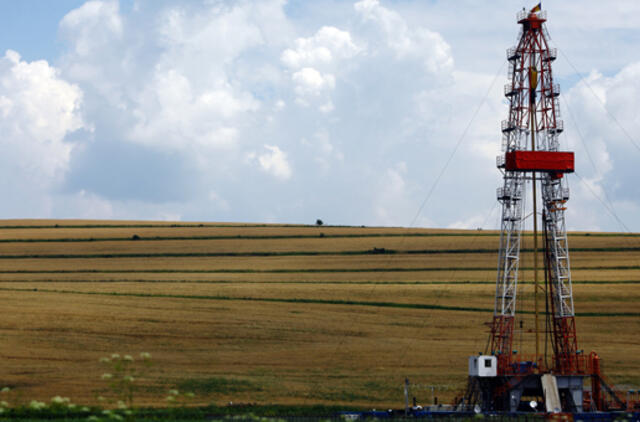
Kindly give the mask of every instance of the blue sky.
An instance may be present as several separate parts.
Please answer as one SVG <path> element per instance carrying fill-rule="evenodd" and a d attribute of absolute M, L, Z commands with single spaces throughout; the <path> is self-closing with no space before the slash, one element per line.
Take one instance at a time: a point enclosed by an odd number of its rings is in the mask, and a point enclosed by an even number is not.
<path fill-rule="evenodd" d="M 54 1 L 40 0 L 23 0 L 21 1 L 6 1 L 1 4 L 0 27 L 0 36 L 4 49 L 11 48 L 19 52 L 25 60 L 29 61 L 43 59 L 50 61 L 55 59 L 61 51 L 62 46 L 57 39 L 58 23 L 69 11 L 82 5 L 84 0 L 58 0 Z"/>
<path fill-rule="evenodd" d="M 3 155 L 0 159 L 0 192 L 5 200 L 0 212 L 1 218 L 87 218 L 312 223 L 319 217 L 329 224 L 496 228 L 499 216 L 494 191 L 502 182 L 494 160 L 500 152 L 500 124 L 508 110 L 501 90 L 506 81 L 505 50 L 515 43 L 518 31 L 516 12 L 534 2 L 414 1 L 198 1 L 34 0 L 0 3 L 0 126 Z M 581 230 L 640 231 L 640 194 L 637 165 L 640 161 L 640 61 L 640 3 L 622 0 L 613 7 L 597 1 L 566 2 L 544 1 L 552 43 L 561 50 L 553 72 L 561 87 L 561 109 L 566 128 L 560 143 L 576 152 L 578 174 L 569 178 L 572 195 L 567 216 L 568 228 Z"/>

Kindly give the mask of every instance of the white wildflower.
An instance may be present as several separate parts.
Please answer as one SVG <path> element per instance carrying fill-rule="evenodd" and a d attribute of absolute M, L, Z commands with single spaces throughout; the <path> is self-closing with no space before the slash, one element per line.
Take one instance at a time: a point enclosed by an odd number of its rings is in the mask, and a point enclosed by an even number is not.
<path fill-rule="evenodd" d="M 105 373 L 100 377 L 104 380 L 108 380 L 113 378 L 112 374 L 109 373 Z"/>
<path fill-rule="evenodd" d="M 33 410 L 40 410 L 44 408 L 46 408 L 46 404 L 43 402 L 42 402 L 35 400 L 31 400 L 30 405 L 29 403 L 29 408 Z"/>
<path fill-rule="evenodd" d="M 140 353 L 140 358 L 144 360 L 147 360 L 151 359 L 151 354 L 147 352 L 144 352 Z"/>
<path fill-rule="evenodd" d="M 99 360 L 100 363 L 110 363 L 110 361 L 111 361 L 109 357 L 101 357 Z"/>
<path fill-rule="evenodd" d="M 129 362 L 133 362 L 134 359 L 133 358 L 131 355 L 124 355 L 123 358 L 123 360 Z"/>
<path fill-rule="evenodd" d="M 116 353 L 115 353 L 111 355 L 111 359 L 115 360 L 119 360 L 120 359 L 120 355 Z"/>
<path fill-rule="evenodd" d="M 126 376 L 124 376 L 123 379 L 125 382 L 133 383 L 131 382 L 135 381 L 135 378 L 133 376 L 129 375 Z"/>
<path fill-rule="evenodd" d="M 179 391 L 176 389 L 171 389 L 170 391 L 169 389 L 169 394 L 175 396 L 179 395 Z"/>
<path fill-rule="evenodd" d="M 5 387 L 1 389 L 0 392 L 1 393 L 7 393 L 11 391 L 12 390 L 8 387 Z"/>

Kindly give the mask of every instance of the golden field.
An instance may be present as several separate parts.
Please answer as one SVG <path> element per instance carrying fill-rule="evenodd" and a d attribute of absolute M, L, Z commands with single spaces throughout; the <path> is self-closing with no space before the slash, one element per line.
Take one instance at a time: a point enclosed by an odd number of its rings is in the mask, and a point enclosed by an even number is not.
<path fill-rule="evenodd" d="M 169 389 L 193 390 L 196 403 L 350 404 L 377 408 L 402 405 L 402 382 L 406 376 L 415 384 L 413 392 L 422 403 L 430 402 L 432 385 L 440 401 L 450 401 L 466 384 L 467 356 L 485 349 L 493 306 L 499 233 L 487 231 L 277 225 L 43 220 L 0 221 L 0 296 L 4 309 L 0 332 L 0 353 L 4 361 L 1 382 L 13 388 L 12 400 L 47 399 L 55 395 L 67 396 L 77 403 L 96 403 L 98 396 L 107 394 L 100 358 L 114 353 L 127 354 L 151 353 L 153 365 L 137 382 L 136 403 L 162 405 Z M 569 238 L 580 348 L 601 354 L 607 376 L 617 384 L 640 388 L 640 234 L 572 233 Z M 516 333 L 515 348 L 524 353 L 533 353 L 532 236 L 528 233 L 523 239 L 519 299 L 524 331 Z"/>

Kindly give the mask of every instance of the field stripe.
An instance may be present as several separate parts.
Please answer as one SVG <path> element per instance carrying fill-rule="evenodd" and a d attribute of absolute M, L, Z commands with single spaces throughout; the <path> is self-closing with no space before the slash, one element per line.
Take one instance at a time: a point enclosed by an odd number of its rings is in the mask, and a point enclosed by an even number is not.
<path fill-rule="evenodd" d="M 428 238 L 437 237 L 467 237 L 471 238 L 482 237 L 499 237 L 500 233 L 494 233 L 490 232 L 482 233 L 431 233 L 410 232 L 406 233 L 373 233 L 329 234 L 321 233 L 317 234 L 275 235 L 213 235 L 191 236 L 146 236 L 137 234 L 138 237 L 134 239 L 132 236 L 104 237 L 89 237 L 75 238 L 71 237 L 45 238 L 18 238 L 0 239 L 0 243 L 27 243 L 76 242 L 103 242 L 134 241 L 173 241 L 178 240 L 182 241 L 205 240 L 276 240 L 299 239 L 348 239 L 371 238 L 389 238 L 422 237 Z M 584 235 L 570 235 L 569 238 L 588 237 Z M 640 234 L 630 234 L 625 237 L 640 237 Z M 610 236 L 599 234 L 593 236 L 600 237 L 612 237 Z M 522 234 L 526 236 L 532 237 L 532 235 Z"/>
<path fill-rule="evenodd" d="M 94 224 L 71 224 L 67 225 L 63 224 L 35 225 L 1 225 L 0 229 L 93 229 L 128 228 L 260 228 L 264 227 L 271 228 L 317 228 L 321 227 L 340 228 L 361 228 L 361 226 L 328 226 L 306 225 L 284 224 L 222 224 L 192 223 L 194 224 L 185 223 L 183 224 Z"/>
<path fill-rule="evenodd" d="M 359 273 L 370 272 L 374 273 L 385 272 L 422 272 L 445 271 L 495 271 L 495 266 L 489 267 L 417 267 L 413 268 L 407 267 L 395 267 L 385 268 L 381 267 L 365 268 L 360 269 L 356 268 L 345 268 L 325 269 L 321 268 L 313 269 L 214 269 L 210 270 L 168 269 L 142 269 L 120 270 L 96 269 L 52 270 L 0 270 L 0 274 L 74 274 L 85 273 L 89 274 L 104 273 L 120 273 L 124 274 L 135 273 L 160 273 L 208 274 L 227 273 L 235 274 L 270 273 Z M 640 266 L 575 266 L 571 270 L 609 270 L 613 271 L 628 270 L 639 270 Z M 533 270 L 533 267 L 520 267 L 520 270 Z"/>
<path fill-rule="evenodd" d="M 476 249 L 434 249 L 412 250 L 397 250 L 381 248 L 374 248 L 365 250 L 341 251 L 305 251 L 259 252 L 189 252 L 185 253 L 175 252 L 151 253 L 129 253 L 81 254 L 22 254 L 0 255 L 0 259 L 83 259 L 102 259 L 135 258 L 196 257 L 271 257 L 294 256 L 307 256 L 382 255 L 402 255 L 407 254 L 411 255 L 456 254 L 497 254 L 497 249 L 480 248 Z M 573 248 L 572 252 L 640 252 L 640 247 L 596 247 L 594 248 Z M 522 248 L 520 252 L 532 252 L 533 249 Z"/>
<path fill-rule="evenodd" d="M 74 238 L 22 238 L 0 239 L 0 243 L 36 243 L 67 242 L 84 242 L 151 241 L 173 241 L 178 240 L 182 241 L 201 240 L 266 240 L 309 239 L 378 238 L 429 237 L 475 237 L 479 236 L 490 237 L 499 237 L 499 233 L 484 233 L 480 235 L 463 233 L 367 233 L 362 234 L 323 234 L 301 235 L 219 235 L 197 236 L 151 236 L 147 237 L 140 235 L 134 240 L 132 236 L 122 237 L 108 237 L 98 238 L 94 237 Z"/>
<path fill-rule="evenodd" d="M 357 285 L 495 285 L 495 281 L 462 280 L 452 281 L 444 281 L 440 280 L 428 281 L 348 281 L 322 280 L 313 280 L 309 281 L 301 280 L 292 280 L 280 281 L 276 280 L 268 281 L 246 280 L 209 280 L 187 279 L 161 279 L 157 280 L 149 279 L 90 279 L 92 280 L 67 279 L 0 279 L 0 284 L 5 283 L 116 283 L 156 283 L 161 284 L 182 283 L 186 284 L 190 283 L 195 284 L 245 284 L 268 285 L 272 284 L 297 285 L 340 285 L 344 286 Z M 640 284 L 640 280 L 619 280 L 615 281 L 603 280 L 591 280 L 577 281 L 573 280 L 572 285 L 629 285 Z M 527 281 L 520 281 L 519 284 L 524 285 L 533 285 L 535 282 Z"/>
<path fill-rule="evenodd" d="M 254 228 L 280 228 L 313 229 L 319 230 L 324 229 L 338 229 L 347 228 L 367 230 L 391 230 L 396 231 L 404 229 L 397 227 L 365 226 L 339 225 L 323 225 L 269 224 L 222 224 L 200 223 L 183 223 L 179 224 L 173 223 L 171 224 L 55 224 L 33 225 L 0 225 L 0 229 L 7 230 L 36 229 L 102 229 L 125 228 L 157 228 L 166 229 L 195 228 L 224 228 L 231 229 Z M 491 230 L 483 231 L 473 230 L 469 230 L 467 234 L 458 232 L 454 233 L 425 233 L 426 236 L 499 236 L 499 232 Z M 640 237 L 640 233 L 570 233 L 568 237 Z M 401 233 L 393 233 L 392 236 L 411 236 L 411 234 Z M 524 232 L 520 235 L 532 237 L 534 233 L 528 232 Z"/>
<path fill-rule="evenodd" d="M 15 292 L 22 292 L 85 295 L 123 297 L 160 298 L 178 299 L 201 300 L 228 301 L 249 301 L 262 302 L 318 304 L 329 305 L 383 307 L 410 309 L 439 310 L 465 312 L 493 313 L 493 309 L 488 308 L 464 307 L 443 305 L 369 301 L 335 300 L 310 299 L 298 298 L 270 298 L 238 297 L 215 295 L 186 295 L 164 294 L 135 293 L 113 292 L 87 292 L 68 290 L 42 289 L 4 288 L 0 288 L 0 291 Z M 640 312 L 615 312 L 611 313 L 601 312 L 586 312 L 584 313 L 576 313 L 576 317 L 618 317 L 623 316 L 636 317 L 640 317 Z M 519 314 L 533 314 L 533 311 L 520 311 Z"/>

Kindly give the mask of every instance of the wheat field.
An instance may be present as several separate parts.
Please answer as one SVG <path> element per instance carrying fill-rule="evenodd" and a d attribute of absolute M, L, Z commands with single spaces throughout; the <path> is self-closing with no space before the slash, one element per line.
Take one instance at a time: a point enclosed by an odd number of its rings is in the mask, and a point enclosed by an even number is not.
<path fill-rule="evenodd" d="M 499 233 L 488 231 L 206 223 L 169 223 L 138 221 L 0 220 L 0 295 L 4 311 L 0 331 L 0 353 L 4 363 L 0 382 L 12 388 L 13 400 L 48 399 L 55 395 L 67 396 L 78 403 L 98 403 L 98 397 L 108 395 L 100 358 L 116 353 L 138 356 L 141 351 L 151 353 L 153 366 L 137 381 L 136 403 L 163 407 L 168 389 L 195 392 L 194 404 L 223 403 L 342 404 L 383 408 L 402 405 L 402 383 L 407 376 L 413 384 L 412 394 L 427 405 L 433 392 L 443 403 L 460 393 L 466 381 L 467 356 L 485 350 L 493 307 Z M 640 234 L 596 233 L 571 233 L 569 238 L 579 345 L 587 353 L 594 349 L 601 355 L 607 376 L 618 385 L 640 388 Z M 518 309 L 523 328 L 516 333 L 515 348 L 524 353 L 533 353 L 532 238 L 530 232 L 523 237 Z"/>

